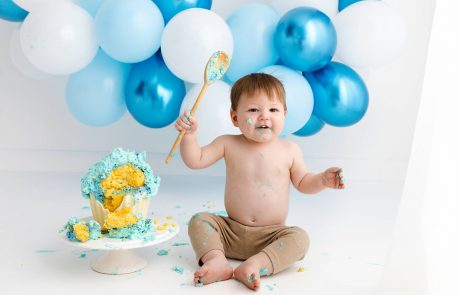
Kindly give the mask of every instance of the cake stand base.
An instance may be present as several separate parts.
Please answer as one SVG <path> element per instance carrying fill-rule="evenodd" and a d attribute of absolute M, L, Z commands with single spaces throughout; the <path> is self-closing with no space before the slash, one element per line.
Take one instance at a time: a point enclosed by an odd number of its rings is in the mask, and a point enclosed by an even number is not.
<path fill-rule="evenodd" d="M 177 235 L 180 229 L 178 224 L 174 222 L 175 226 L 160 230 L 153 229 L 142 238 L 132 240 L 126 239 L 119 239 L 103 237 L 96 240 L 89 240 L 83 243 L 71 241 L 67 238 L 65 233 L 60 236 L 65 242 L 74 246 L 88 249 L 101 250 L 105 252 L 91 264 L 91 269 L 99 273 L 113 275 L 129 274 L 141 270 L 147 266 L 147 261 L 135 253 L 133 249 L 148 247 L 162 243 L 172 238 Z M 172 220 L 155 216 L 159 224 L 170 223 Z M 87 217 L 80 220 L 90 220 L 91 217 Z"/>
<path fill-rule="evenodd" d="M 134 251 L 128 250 L 114 250 L 110 251 L 107 251 L 98 258 L 91 264 L 91 268 L 95 271 L 100 273 L 114 275 L 127 274 L 139 271 L 146 267 L 147 261 L 143 258 L 137 255 Z"/>

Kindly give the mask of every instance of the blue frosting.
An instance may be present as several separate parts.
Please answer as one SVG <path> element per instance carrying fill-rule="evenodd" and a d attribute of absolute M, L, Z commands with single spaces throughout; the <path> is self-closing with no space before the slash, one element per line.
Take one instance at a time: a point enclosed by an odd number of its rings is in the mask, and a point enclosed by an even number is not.
<path fill-rule="evenodd" d="M 73 226 L 77 224 L 84 224 L 88 228 L 90 236 L 89 235 L 89 240 L 97 240 L 101 234 L 101 229 L 100 224 L 93 220 L 87 221 L 89 222 L 81 221 L 75 217 L 71 217 L 67 223 L 64 228 L 67 232 L 66 233 L 68 239 L 72 241 L 76 241 L 78 242 L 80 241 L 76 236 L 74 232 Z"/>
<path fill-rule="evenodd" d="M 134 224 L 126 227 L 115 229 L 109 229 L 108 232 L 108 238 L 129 239 L 135 239 L 144 238 L 147 233 L 151 231 L 152 227 L 152 220 L 150 219 L 145 219 L 141 218 Z"/>
<path fill-rule="evenodd" d="M 154 175 L 150 165 L 145 161 L 146 156 L 145 152 L 139 153 L 126 151 L 119 147 L 113 149 L 109 155 L 104 156 L 101 160 L 91 167 L 86 174 L 81 180 L 81 189 L 83 197 L 89 198 L 91 192 L 99 202 L 103 203 L 104 197 L 103 190 L 100 184 L 101 181 L 108 177 L 112 170 L 118 167 L 130 163 L 143 171 L 145 179 L 145 185 L 138 188 L 129 188 L 128 192 L 132 194 L 136 201 L 139 201 L 141 197 L 148 199 L 157 194 L 160 183 L 160 177 Z M 146 194 L 142 196 L 145 192 Z"/>

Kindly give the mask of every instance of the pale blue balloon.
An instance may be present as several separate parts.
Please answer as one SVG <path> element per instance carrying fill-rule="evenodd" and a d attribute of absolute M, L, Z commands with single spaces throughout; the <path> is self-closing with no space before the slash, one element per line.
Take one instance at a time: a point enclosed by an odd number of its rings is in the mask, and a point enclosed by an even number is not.
<path fill-rule="evenodd" d="M 349 126 L 354 124 L 361 120 L 367 111 L 369 99 L 368 91 L 364 82 L 354 70 L 343 64 L 336 62 L 332 62 L 320 70 L 309 73 L 303 73 L 310 84 L 314 94 L 315 114 L 326 123 L 334 126 L 341 127 Z"/>
<path fill-rule="evenodd" d="M 287 116 L 286 114 L 285 123 L 281 136 L 293 133 L 303 127 L 310 117 L 313 109 L 313 92 L 308 82 L 300 73 L 284 66 L 277 65 L 273 65 L 264 68 L 259 71 L 274 76 L 283 84 L 286 94 Z"/>
<path fill-rule="evenodd" d="M 256 72 L 262 68 L 273 64 L 277 61 L 278 57 L 274 42 L 274 34 L 279 17 L 273 8 L 265 4 L 259 3 L 250 3 L 240 7 L 231 14 L 227 20 L 229 27 L 232 32 L 234 45 L 234 49 L 231 63 L 226 75 L 228 79 L 233 82 L 250 73 Z"/>
<path fill-rule="evenodd" d="M 94 17 L 96 16 L 98 10 L 105 0 L 79 0 L 79 5 L 85 9 L 87 11 Z"/>
<path fill-rule="evenodd" d="M 164 27 L 164 23 L 162 15 L 159 9 L 154 3 L 149 0 L 106 0 L 101 6 L 98 11 L 95 18 L 95 23 L 96 33 L 102 49 L 111 57 L 119 61 L 127 63 L 136 63 L 147 59 L 153 55 L 160 47 L 161 38 Z"/>
<path fill-rule="evenodd" d="M 80 71 L 71 75 L 68 80 L 66 90 L 66 96 L 68 109 L 77 120 L 84 124 L 96 127 L 109 125 L 119 120 L 126 111 L 125 94 L 125 83 L 129 73 L 131 65 L 119 62 L 109 57 L 100 49 L 98 54 L 87 67 Z"/>
<path fill-rule="evenodd" d="M 296 70 L 303 71 L 313 71 L 321 68 L 330 62 L 335 52 L 337 43 L 337 38 L 335 29 L 329 17 L 321 11 L 311 7 L 300 7 L 289 11 L 280 19 L 275 32 L 275 45 L 280 58 L 284 64 Z"/>

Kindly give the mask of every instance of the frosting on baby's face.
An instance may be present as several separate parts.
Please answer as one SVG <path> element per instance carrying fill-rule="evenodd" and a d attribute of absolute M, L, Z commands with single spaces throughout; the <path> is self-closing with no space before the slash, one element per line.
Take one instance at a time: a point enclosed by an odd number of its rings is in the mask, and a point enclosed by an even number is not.
<path fill-rule="evenodd" d="M 233 124 L 240 129 L 243 135 L 250 141 L 262 143 L 271 141 L 277 138 L 284 128 L 285 112 L 283 105 L 277 98 L 271 99 L 262 91 L 250 96 L 243 94 L 240 98 L 237 109 L 236 111 L 231 110 L 231 115 Z"/>

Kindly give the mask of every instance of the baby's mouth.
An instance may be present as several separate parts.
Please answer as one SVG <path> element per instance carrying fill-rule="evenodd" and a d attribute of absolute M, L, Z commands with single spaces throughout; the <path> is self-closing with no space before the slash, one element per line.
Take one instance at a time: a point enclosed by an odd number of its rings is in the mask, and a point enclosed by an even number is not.
<path fill-rule="evenodd" d="M 267 125 L 260 125 L 255 127 L 257 129 L 271 129 L 271 127 Z"/>

